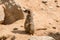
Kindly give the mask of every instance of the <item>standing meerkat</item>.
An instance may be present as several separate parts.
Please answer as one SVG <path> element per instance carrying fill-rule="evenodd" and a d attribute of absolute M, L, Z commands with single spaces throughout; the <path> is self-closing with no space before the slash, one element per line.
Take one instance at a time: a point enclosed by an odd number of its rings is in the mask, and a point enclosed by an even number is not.
<path fill-rule="evenodd" d="M 33 17 L 30 11 L 28 10 L 23 11 L 27 13 L 26 19 L 24 24 L 25 32 L 33 35 L 34 33 L 34 28 Z"/>

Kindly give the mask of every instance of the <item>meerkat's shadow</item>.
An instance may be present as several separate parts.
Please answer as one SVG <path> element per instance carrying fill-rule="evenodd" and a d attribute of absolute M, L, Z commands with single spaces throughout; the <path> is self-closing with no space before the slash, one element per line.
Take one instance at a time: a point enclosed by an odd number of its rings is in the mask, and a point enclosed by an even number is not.
<path fill-rule="evenodd" d="M 10 32 L 17 34 L 15 33 L 22 34 L 28 34 L 23 30 L 24 31 L 20 30 L 14 30 Z"/>
<path fill-rule="evenodd" d="M 19 34 L 31 35 L 32 34 L 30 34 L 23 30 L 15 30 L 11 31 L 12 33 Z"/>

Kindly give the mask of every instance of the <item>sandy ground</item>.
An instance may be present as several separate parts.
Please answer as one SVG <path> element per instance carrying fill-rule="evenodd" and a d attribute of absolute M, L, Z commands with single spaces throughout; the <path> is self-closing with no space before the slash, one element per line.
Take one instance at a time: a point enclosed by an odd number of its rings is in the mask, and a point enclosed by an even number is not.
<path fill-rule="evenodd" d="M 57 34 L 53 34 L 58 32 L 59 34 L 60 32 L 60 0 L 57 1 L 59 2 L 55 3 L 54 1 L 56 0 L 47 0 L 47 5 L 43 4 L 42 1 L 43 0 L 21 0 L 23 1 L 19 0 L 20 1 L 15 0 L 16 4 L 17 4 L 21 6 L 22 6 L 22 10 L 23 8 L 24 7 L 31 10 L 34 18 L 35 32 L 33 36 L 39 36 L 50 35 L 51 37 L 50 33 L 54 33 L 52 34 L 55 35 Z M 33 35 L 29 35 L 24 32 L 24 18 L 23 20 L 19 20 L 13 23 L 14 24 L 6 25 L 0 25 L 0 29 L 3 30 L 6 30 L 7 33 L 11 32 L 12 33 L 16 36 L 16 40 L 27 40 Z M 17 31 L 13 31 L 14 28 L 18 28 L 18 30 Z M 59 39 L 58 38 L 60 39 L 60 36 L 59 38 L 60 35 L 58 34 L 59 35 L 55 37 L 58 37 L 55 39 Z M 59 7 L 55 7 L 58 5 Z M 2 32 L 4 31 L 0 31 Z"/>

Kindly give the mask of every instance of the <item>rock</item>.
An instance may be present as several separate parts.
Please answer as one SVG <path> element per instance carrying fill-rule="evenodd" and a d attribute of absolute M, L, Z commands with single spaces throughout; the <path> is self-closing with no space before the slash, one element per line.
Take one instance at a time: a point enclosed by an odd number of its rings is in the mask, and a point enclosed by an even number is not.
<path fill-rule="evenodd" d="M 3 8 L 0 4 L 0 24 L 3 23 L 5 15 L 4 12 Z"/>
<path fill-rule="evenodd" d="M 33 36 L 28 40 L 55 40 L 53 37 L 47 36 Z"/>
<path fill-rule="evenodd" d="M 16 4 L 15 3 L 13 0 L 12 1 L 10 0 L 6 1 L 2 0 L 0 1 L 5 5 L 3 6 L 4 10 L 5 16 L 3 24 L 7 25 L 5 24 L 11 24 L 18 20 L 24 19 L 24 15 L 22 11 L 21 7 Z M 11 1 L 11 2 L 10 3 L 10 1 Z"/>

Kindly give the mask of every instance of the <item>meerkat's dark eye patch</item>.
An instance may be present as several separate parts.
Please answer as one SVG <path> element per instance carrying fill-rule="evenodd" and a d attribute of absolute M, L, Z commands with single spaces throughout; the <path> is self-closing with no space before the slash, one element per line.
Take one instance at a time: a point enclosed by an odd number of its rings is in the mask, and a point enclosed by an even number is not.
<path fill-rule="evenodd" d="M 28 9 L 24 10 L 25 13 L 30 13 L 30 10 L 26 10 Z"/>

